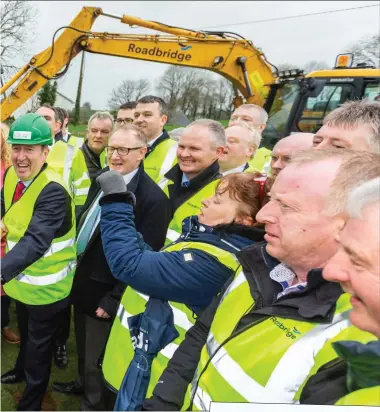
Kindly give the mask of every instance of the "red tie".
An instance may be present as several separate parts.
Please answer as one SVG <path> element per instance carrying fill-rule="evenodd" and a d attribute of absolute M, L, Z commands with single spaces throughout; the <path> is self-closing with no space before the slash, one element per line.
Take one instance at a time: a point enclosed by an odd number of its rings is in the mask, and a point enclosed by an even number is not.
<path fill-rule="evenodd" d="M 13 203 L 14 203 L 20 199 L 23 193 L 23 191 L 25 188 L 25 186 L 23 182 L 19 181 L 16 186 L 16 188 L 13 199 Z"/>

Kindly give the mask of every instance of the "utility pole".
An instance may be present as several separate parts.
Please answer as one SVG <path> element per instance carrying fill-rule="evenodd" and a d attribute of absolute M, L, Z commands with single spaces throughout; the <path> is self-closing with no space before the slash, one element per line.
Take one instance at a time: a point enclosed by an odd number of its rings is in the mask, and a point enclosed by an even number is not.
<path fill-rule="evenodd" d="M 78 124 L 80 117 L 80 107 L 81 107 L 80 103 L 81 99 L 82 87 L 84 71 L 84 67 L 85 51 L 83 51 L 81 62 L 80 73 L 78 85 L 76 100 L 75 105 L 74 120 L 74 124 Z"/>

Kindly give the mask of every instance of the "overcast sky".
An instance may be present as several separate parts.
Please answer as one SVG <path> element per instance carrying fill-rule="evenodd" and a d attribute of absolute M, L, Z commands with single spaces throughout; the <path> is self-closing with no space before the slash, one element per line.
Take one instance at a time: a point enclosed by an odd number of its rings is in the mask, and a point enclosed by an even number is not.
<path fill-rule="evenodd" d="M 103 12 L 118 15 L 127 14 L 145 19 L 192 29 L 221 25 L 220 30 L 233 31 L 252 41 L 255 46 L 261 48 L 273 64 L 290 63 L 301 66 L 311 60 L 321 60 L 333 65 L 337 54 L 345 51 L 345 47 L 365 36 L 379 33 L 380 7 L 375 7 L 285 20 L 228 26 L 229 24 L 356 7 L 380 3 L 375 1 L 262 1 L 162 1 L 102 1 L 37 1 L 33 2 L 38 10 L 38 19 L 39 23 L 36 27 L 36 36 L 30 48 L 31 56 L 50 46 L 52 37 L 57 28 L 68 25 L 84 6 L 102 7 Z M 154 82 L 169 66 L 162 64 L 108 56 L 95 55 L 87 53 L 82 98 L 82 104 L 88 100 L 94 109 L 105 109 L 111 90 L 124 80 L 145 77 Z M 59 82 L 59 92 L 75 101 L 80 65 L 80 55 L 74 59 L 68 72 Z M 93 31 L 123 33 L 153 33 L 146 29 L 134 29 L 111 18 L 100 15 L 92 28 Z"/>

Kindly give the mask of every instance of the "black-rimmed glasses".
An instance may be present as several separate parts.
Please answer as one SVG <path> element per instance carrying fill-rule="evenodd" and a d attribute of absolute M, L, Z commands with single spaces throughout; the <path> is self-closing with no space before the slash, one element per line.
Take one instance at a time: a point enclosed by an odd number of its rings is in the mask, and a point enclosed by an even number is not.
<path fill-rule="evenodd" d="M 118 147 L 118 148 L 110 146 L 106 146 L 107 150 L 107 152 L 111 155 L 116 151 L 121 157 L 126 156 L 128 155 L 130 151 L 137 150 L 142 148 L 145 146 L 139 147 L 130 148 L 122 147 Z"/>

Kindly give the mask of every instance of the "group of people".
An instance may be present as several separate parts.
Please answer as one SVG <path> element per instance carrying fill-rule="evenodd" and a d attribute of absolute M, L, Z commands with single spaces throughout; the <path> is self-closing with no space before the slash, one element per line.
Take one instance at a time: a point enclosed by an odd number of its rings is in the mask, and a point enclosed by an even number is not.
<path fill-rule="evenodd" d="M 67 366 L 67 344 L 73 307 L 78 372 L 71 382 L 52 382 L 53 390 L 81 397 L 81 410 L 210 410 L 210 402 L 245 402 L 361 405 L 380 405 L 380 228 L 380 103 L 363 100 L 348 102 L 328 114 L 317 134 L 299 133 L 280 139 L 271 151 L 259 145 L 269 116 L 261 107 L 247 103 L 235 109 L 226 128 L 212 119 L 198 119 L 179 130 L 167 133 L 168 107 L 160 97 L 147 96 L 121 106 L 115 119 L 107 112 L 97 112 L 89 119 L 85 140 L 69 134 L 67 111 L 46 105 L 13 121 L 8 134 L 11 164 L 5 171 L 1 196 L 1 237 L 5 246 L 1 268 L 2 284 L 7 297 L 15 300 L 21 345 L 15 367 L 1 376 L 3 385 L 27 381 L 17 410 L 40 410 L 48 385 L 53 357 L 59 367 Z"/>

